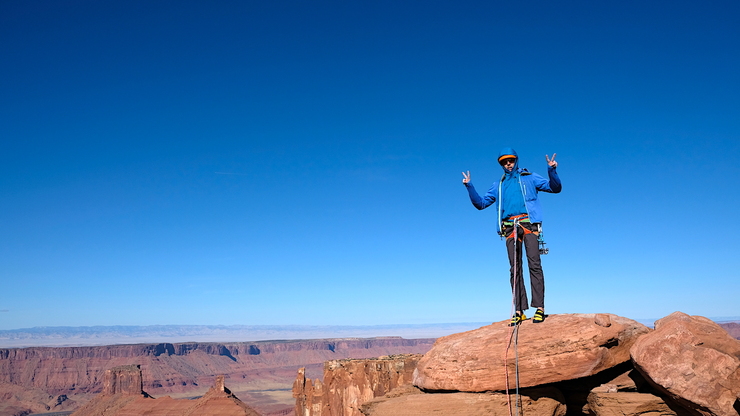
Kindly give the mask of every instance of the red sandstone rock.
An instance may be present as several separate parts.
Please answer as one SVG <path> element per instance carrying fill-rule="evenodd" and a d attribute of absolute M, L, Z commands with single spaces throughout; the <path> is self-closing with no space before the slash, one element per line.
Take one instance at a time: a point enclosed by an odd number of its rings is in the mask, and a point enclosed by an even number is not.
<path fill-rule="evenodd" d="M 121 366 L 106 370 L 103 383 L 103 394 L 113 395 L 114 394 L 137 395 L 144 395 L 141 370 L 139 365 L 128 365 L 126 366 Z"/>
<path fill-rule="evenodd" d="M 597 416 L 689 416 L 689 413 L 677 413 L 668 406 L 663 399 L 655 395 L 647 393 L 631 392 L 617 392 L 594 390 L 588 397 L 588 403 L 591 415 Z"/>
<path fill-rule="evenodd" d="M 323 386 L 320 380 L 312 380 L 306 377 L 305 368 L 300 368 L 298 372 L 296 379 L 293 385 L 292 392 L 293 396 L 296 400 L 295 409 L 294 414 L 304 416 L 320 416 L 323 408 L 324 393 Z"/>
<path fill-rule="evenodd" d="M 698 316 L 690 316 L 680 312 L 676 312 L 655 322 L 655 331 L 639 339 L 631 349 L 631 356 L 636 368 L 651 382 L 675 399 L 682 405 L 701 415 L 738 416 L 737 410 L 740 406 L 740 341 L 733 338 L 724 330 L 709 319 Z"/>
<path fill-rule="evenodd" d="M 73 416 L 137 416 L 142 415 L 161 416 L 261 416 L 243 403 L 226 388 L 223 376 L 217 376 L 215 385 L 203 396 L 196 400 L 176 400 L 169 397 L 154 399 L 140 389 L 136 390 L 136 385 L 141 383 L 141 372 L 136 365 L 118 367 L 106 371 L 104 383 L 107 389 L 74 413 Z M 137 378 L 135 372 L 139 373 Z"/>
<path fill-rule="evenodd" d="M 416 392 L 373 399 L 362 406 L 362 413 L 366 416 L 426 416 L 430 415 L 439 416 L 509 416 L 509 401 L 515 406 L 515 396 L 511 395 L 507 400 L 507 394 L 499 393 L 459 393 L 437 394 L 424 394 L 417 390 Z M 566 412 L 563 395 L 556 389 L 552 387 L 521 390 L 521 408 L 519 414 L 525 415 L 548 416 L 563 416 Z"/>
<path fill-rule="evenodd" d="M 608 382 L 603 384 L 595 389 L 593 391 L 616 392 L 626 391 L 637 392 L 637 384 L 632 376 L 635 372 L 634 368 L 616 377 Z"/>
<path fill-rule="evenodd" d="M 648 328 L 636 321 L 610 314 L 559 314 L 550 316 L 544 323 L 538 325 L 527 320 L 519 326 L 518 335 L 519 379 L 520 387 L 528 387 L 589 376 L 629 360 L 629 349 L 638 337 L 649 332 Z M 424 390 L 438 390 L 472 392 L 499 391 L 506 389 L 506 368 L 508 368 L 510 389 L 514 387 L 515 353 L 513 345 L 509 350 L 505 368 L 504 361 L 506 348 L 512 328 L 508 326 L 508 321 L 502 321 L 479 329 L 440 338 L 418 364 L 413 380 L 415 385 Z"/>
<path fill-rule="evenodd" d="M 299 371 L 293 390 L 293 394 L 296 399 L 296 407 L 295 414 L 302 416 L 361 416 L 360 408 L 362 404 L 372 399 L 383 395 L 398 387 L 405 385 L 410 385 L 414 369 L 421 356 L 417 354 L 404 354 L 406 355 L 386 356 L 372 359 L 336 360 L 325 363 L 324 372 L 324 381 L 306 379 L 304 371 Z"/>

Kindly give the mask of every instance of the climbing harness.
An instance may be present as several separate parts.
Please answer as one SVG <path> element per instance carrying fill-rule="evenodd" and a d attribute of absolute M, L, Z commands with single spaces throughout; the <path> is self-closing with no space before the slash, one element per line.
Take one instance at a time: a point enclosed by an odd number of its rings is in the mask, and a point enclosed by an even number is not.
<path fill-rule="evenodd" d="M 524 235 L 535 233 L 538 237 L 538 246 L 540 255 L 545 255 L 549 253 L 549 249 L 545 243 L 541 223 L 536 223 L 537 231 L 532 231 L 523 226 L 520 226 Z M 515 224 L 531 224 L 531 223 L 526 213 L 515 217 L 512 217 L 513 221 L 503 221 L 502 224 L 506 227 L 515 227 Z M 503 226 L 499 234 L 503 240 L 506 233 Z M 514 232 L 506 238 L 514 238 Z"/>

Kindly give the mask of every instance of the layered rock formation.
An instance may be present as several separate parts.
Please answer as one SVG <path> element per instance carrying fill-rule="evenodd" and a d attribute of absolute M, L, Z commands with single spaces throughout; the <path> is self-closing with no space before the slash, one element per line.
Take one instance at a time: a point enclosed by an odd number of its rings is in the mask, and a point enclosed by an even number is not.
<path fill-rule="evenodd" d="M 350 360 L 335 360 L 325 363 L 324 372 L 324 381 L 307 379 L 305 375 L 305 369 L 300 369 L 293 387 L 293 395 L 296 399 L 296 415 L 305 416 L 361 416 L 360 406 L 372 399 L 383 395 L 400 386 L 410 385 L 413 373 L 421 356 L 417 354 L 405 354 L 368 359 Z"/>
<path fill-rule="evenodd" d="M 154 399 L 140 388 L 142 377 L 140 367 L 132 364 L 111 369 L 106 371 L 103 383 L 105 390 L 84 406 L 73 413 L 72 416 L 127 416 L 140 415 L 163 416 L 184 416 L 188 415 L 209 416 L 261 416 L 242 402 L 226 388 L 223 376 L 217 376 L 215 385 L 203 396 L 195 400 L 180 399 L 176 400 L 169 397 Z"/>
<path fill-rule="evenodd" d="M 633 321 L 613 315 L 553 315 L 542 326 L 525 322 L 518 328 L 519 390 L 515 390 L 516 370 L 502 349 L 508 341 L 506 322 L 439 339 L 433 348 L 417 362 L 413 383 L 398 375 L 397 366 L 402 363 L 403 373 L 407 374 L 418 357 L 382 357 L 389 365 L 373 366 L 373 360 L 353 360 L 325 364 L 324 382 L 307 380 L 304 373 L 299 373 L 294 388 L 297 416 L 347 416 L 434 415 L 438 416 L 509 415 L 513 409 L 523 415 L 656 416 L 737 416 L 740 409 L 740 343 L 715 324 L 704 318 L 677 313 L 656 322 L 656 330 L 652 331 Z M 504 362 L 510 367 L 509 392 L 503 391 L 507 387 Z M 395 386 L 378 380 L 396 380 Z M 537 342 L 537 349 L 524 344 Z M 335 380 L 330 389 L 327 380 Z"/>
<path fill-rule="evenodd" d="M 655 322 L 655 331 L 639 339 L 632 348 L 631 352 L 636 368 L 659 389 L 691 410 L 701 415 L 737 416 L 740 409 L 740 342 L 734 339 L 718 325 L 707 318 L 676 312 Z"/>
<path fill-rule="evenodd" d="M 112 369 L 106 370 L 104 377 L 102 394 L 107 395 L 121 394 L 126 395 L 144 395 L 143 388 L 142 373 L 139 365 L 129 365 L 117 367 Z"/>
<path fill-rule="evenodd" d="M 680 414 L 688 416 L 689 412 L 682 412 L 678 413 L 671 409 L 663 399 L 653 394 L 646 393 L 626 392 L 609 391 L 603 388 L 591 392 L 588 397 L 588 406 L 591 414 L 598 416 L 650 415 L 659 415 L 664 416 Z"/>
<path fill-rule="evenodd" d="M 396 337 L 363 339 L 341 339 L 236 343 L 213 343 L 151 344 L 56 348 L 42 347 L 11 349 L 0 349 L 0 395 L 6 394 L 23 400 L 13 399 L 18 408 L 28 411 L 68 410 L 87 402 L 94 394 L 104 391 L 103 380 L 106 369 L 127 364 L 141 365 L 143 389 L 155 396 L 186 393 L 194 396 L 203 394 L 216 375 L 223 374 L 230 378 L 232 387 L 244 400 L 266 414 L 283 414 L 293 408 L 290 398 L 290 388 L 298 368 L 305 367 L 319 375 L 324 361 L 351 357 L 360 358 L 402 353 L 424 353 L 432 346 L 434 339 L 409 340 Z M 250 389 L 266 382 L 270 383 L 271 389 L 284 389 L 284 401 L 276 403 L 274 394 L 252 393 Z M 17 390 L 42 392 L 45 397 L 25 395 L 21 398 Z M 51 406 L 59 397 L 69 399 L 66 406 Z M 38 402 L 28 402 L 38 397 Z M 0 407 L 6 403 L 0 400 Z"/>

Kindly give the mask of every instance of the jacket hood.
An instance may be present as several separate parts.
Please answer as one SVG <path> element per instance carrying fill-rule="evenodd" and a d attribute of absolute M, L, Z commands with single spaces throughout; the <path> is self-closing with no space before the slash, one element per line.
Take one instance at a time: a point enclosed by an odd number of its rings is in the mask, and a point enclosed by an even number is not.
<path fill-rule="evenodd" d="M 505 174 L 509 174 L 518 172 L 519 167 L 518 164 L 519 160 L 518 155 L 514 149 L 507 147 L 506 147 L 502 149 L 501 150 L 497 158 L 497 161 L 504 171 Z M 512 172 L 508 172 L 500 165 L 499 160 L 504 156 L 512 156 L 516 157 L 516 160 Z"/>

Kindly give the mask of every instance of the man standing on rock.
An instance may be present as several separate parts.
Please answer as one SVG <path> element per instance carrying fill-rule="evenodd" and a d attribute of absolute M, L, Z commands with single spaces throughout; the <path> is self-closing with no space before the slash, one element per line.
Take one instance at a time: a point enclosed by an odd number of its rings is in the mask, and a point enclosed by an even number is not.
<path fill-rule="evenodd" d="M 518 155 L 512 148 L 503 148 L 497 160 L 504 170 L 501 180 L 493 184 L 484 197 L 480 197 L 472 184 L 470 172 L 463 172 L 463 183 L 468 191 L 471 202 L 477 209 L 482 210 L 498 201 L 499 234 L 505 237 L 510 266 L 510 279 L 514 298 L 515 312 L 510 325 L 514 326 L 527 319 L 523 312 L 529 307 L 527 295 L 523 279 L 522 256 L 522 244 L 526 249 L 532 294 L 531 306 L 538 308 L 532 321 L 539 324 L 545 320 L 544 305 L 544 276 L 541 264 L 538 238 L 541 232 L 542 215 L 538 195 L 539 191 L 558 193 L 563 189 L 556 170 L 558 164 L 555 160 L 556 153 L 551 159 L 546 155 L 549 180 L 537 174 L 518 167 Z"/>

